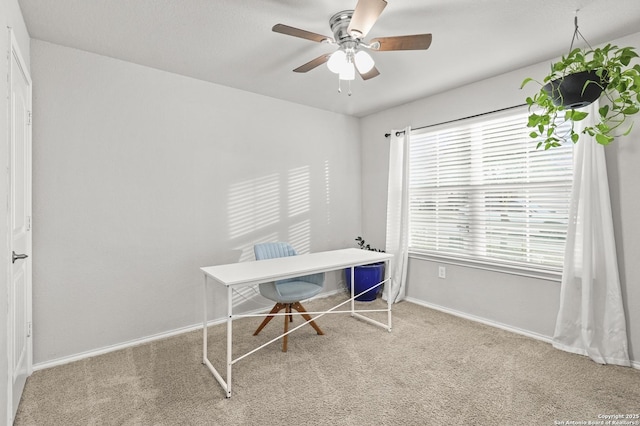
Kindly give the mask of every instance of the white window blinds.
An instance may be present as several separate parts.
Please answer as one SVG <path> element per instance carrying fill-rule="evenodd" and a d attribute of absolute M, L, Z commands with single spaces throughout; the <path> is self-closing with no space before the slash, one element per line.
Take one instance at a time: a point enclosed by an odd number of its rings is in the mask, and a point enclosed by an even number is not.
<path fill-rule="evenodd" d="M 554 271 L 561 270 L 568 218 L 569 197 L 572 183 L 572 155 L 573 147 L 571 143 L 546 151 L 536 148 L 537 142 L 529 137 L 526 108 L 519 108 L 411 132 L 410 152 L 410 251 L 414 253 L 521 268 Z"/>

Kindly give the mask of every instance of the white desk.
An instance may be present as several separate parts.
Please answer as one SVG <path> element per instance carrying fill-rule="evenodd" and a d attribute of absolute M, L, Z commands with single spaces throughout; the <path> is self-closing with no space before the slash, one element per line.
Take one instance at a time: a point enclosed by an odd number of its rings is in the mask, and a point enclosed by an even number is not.
<path fill-rule="evenodd" d="M 389 275 L 389 261 L 394 255 L 351 248 L 302 255 L 206 267 L 201 268 L 204 274 L 203 360 L 203 361 L 226 392 L 227 397 L 231 397 L 232 367 L 238 361 L 287 335 L 308 323 L 308 321 L 298 326 L 243 355 L 233 359 L 232 354 L 232 321 L 238 318 L 257 315 L 233 315 L 232 296 L 233 290 L 242 286 L 250 286 L 262 283 L 312 274 L 331 271 L 379 262 L 386 262 L 385 279 L 376 286 L 381 286 Z M 207 284 L 209 280 L 226 287 L 227 299 L 227 364 L 226 381 L 210 362 L 207 355 L 207 326 L 208 322 L 207 313 Z M 349 313 L 353 316 L 391 331 L 392 326 L 391 307 L 391 301 L 388 301 L 386 309 L 360 309 L 356 311 L 354 300 L 360 294 L 354 294 L 354 277 L 351 269 L 351 298 L 326 311 L 308 313 L 316 315 L 314 320 L 328 313 Z M 387 312 L 387 324 L 378 322 L 361 314 L 368 312 Z M 350 302 L 351 306 L 349 310 L 338 311 L 337 308 Z"/>

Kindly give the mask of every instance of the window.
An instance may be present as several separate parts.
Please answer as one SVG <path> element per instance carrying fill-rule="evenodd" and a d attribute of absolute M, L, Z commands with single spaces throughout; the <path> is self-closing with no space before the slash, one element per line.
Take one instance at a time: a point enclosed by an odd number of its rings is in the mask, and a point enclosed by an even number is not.
<path fill-rule="evenodd" d="M 550 150 L 536 149 L 537 142 L 528 137 L 530 130 L 526 127 L 528 112 L 524 107 L 481 116 L 412 132 L 410 143 L 410 235 L 409 248 L 411 253 L 443 257 L 449 259 L 556 273 L 562 270 L 573 168 L 573 147 L 571 142 Z"/>

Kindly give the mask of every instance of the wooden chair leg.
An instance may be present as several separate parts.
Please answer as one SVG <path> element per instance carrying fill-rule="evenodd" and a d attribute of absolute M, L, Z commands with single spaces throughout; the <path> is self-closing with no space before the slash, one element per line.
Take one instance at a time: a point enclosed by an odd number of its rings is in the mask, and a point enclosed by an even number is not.
<path fill-rule="evenodd" d="M 253 335 L 258 335 L 261 330 L 274 318 L 274 315 L 283 309 L 285 309 L 284 322 L 284 333 L 288 333 L 289 322 L 293 321 L 292 308 L 299 312 L 302 317 L 315 329 L 318 335 L 324 335 L 323 332 L 299 302 L 294 303 L 276 303 L 272 309 L 260 325 L 256 330 Z M 288 339 L 288 334 L 283 337 L 283 342 L 282 351 L 287 353 Z"/>
<path fill-rule="evenodd" d="M 286 304 L 286 311 L 285 311 L 288 315 L 284 315 L 284 333 L 288 333 L 288 323 L 290 322 L 288 317 L 291 317 L 291 304 Z M 283 338 L 283 345 L 282 350 L 283 352 L 287 352 L 288 335 L 285 334 Z"/>
<path fill-rule="evenodd" d="M 325 335 L 322 331 L 311 317 L 304 308 L 299 302 L 295 302 L 291 306 L 293 309 L 297 310 L 306 321 L 310 321 L 309 323 L 316 331 L 318 335 Z"/>
<path fill-rule="evenodd" d="M 258 335 L 261 330 L 274 318 L 274 314 L 278 313 L 281 310 L 286 307 L 286 305 L 281 303 L 276 303 L 272 309 L 269 314 L 263 321 L 254 333 L 254 336 Z"/>

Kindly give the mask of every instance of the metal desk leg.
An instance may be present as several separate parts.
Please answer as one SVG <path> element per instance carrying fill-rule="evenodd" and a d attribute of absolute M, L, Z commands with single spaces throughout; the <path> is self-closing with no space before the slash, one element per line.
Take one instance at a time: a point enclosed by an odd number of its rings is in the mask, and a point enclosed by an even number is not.
<path fill-rule="evenodd" d="M 390 296 L 391 293 L 390 288 L 392 284 L 390 279 L 390 262 L 391 261 L 387 260 L 385 266 L 385 274 L 384 279 L 385 281 L 389 279 L 390 280 L 386 282 L 389 287 L 389 291 L 387 293 L 388 297 L 387 298 L 388 320 L 388 331 L 391 332 L 392 330 L 392 312 L 391 312 L 393 300 Z"/>
<path fill-rule="evenodd" d="M 227 286 L 227 375 L 226 379 L 227 383 L 226 391 L 227 395 L 227 399 L 231 397 L 232 378 L 232 367 L 233 363 L 232 354 L 232 308 L 233 310 L 232 301 L 232 290 L 230 286 Z"/>
<path fill-rule="evenodd" d="M 227 378 L 229 384 L 225 381 L 209 360 L 207 356 L 208 348 L 208 344 L 207 327 L 208 323 L 207 306 L 207 275 L 204 276 L 203 291 L 204 306 L 203 313 L 203 358 L 202 362 L 210 371 L 225 391 L 228 398 L 231 394 L 230 388 L 231 368 L 231 360 L 230 356 L 231 352 L 230 348 L 231 340 L 230 336 L 231 326 L 231 318 L 229 315 L 227 328 L 228 336 L 228 342 L 229 348 L 227 352 Z M 230 290 L 228 294 L 230 298 Z M 229 302 L 229 306 L 231 306 L 231 302 Z"/>
<path fill-rule="evenodd" d="M 352 316 L 354 315 L 355 311 L 355 298 L 354 300 L 355 292 L 355 266 L 352 266 L 350 270 L 351 280 L 351 295 L 350 293 L 351 301 L 351 312 Z"/>
<path fill-rule="evenodd" d="M 207 277 L 208 276 L 204 275 L 203 292 L 203 349 L 203 358 L 202 363 L 206 365 L 208 344 L 207 337 L 208 314 L 207 313 Z"/>

